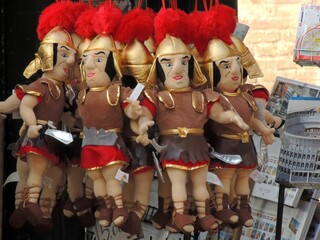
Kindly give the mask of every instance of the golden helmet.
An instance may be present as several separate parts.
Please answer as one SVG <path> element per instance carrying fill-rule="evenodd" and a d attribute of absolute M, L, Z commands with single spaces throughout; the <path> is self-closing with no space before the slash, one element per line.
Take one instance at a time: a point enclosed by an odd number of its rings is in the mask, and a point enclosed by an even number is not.
<path fill-rule="evenodd" d="M 147 84 L 146 84 L 152 64 L 154 59 L 153 57 L 145 45 L 141 42 L 135 39 L 134 41 L 125 45 L 122 52 L 122 63 L 121 67 L 122 73 L 129 76 L 133 76 L 138 82 L 143 84 L 147 87 L 152 87 Z M 151 81 L 153 82 L 156 80 L 154 79 Z"/>
<path fill-rule="evenodd" d="M 264 77 L 262 76 L 264 76 L 261 70 L 259 65 L 248 48 L 246 46 L 240 39 L 233 35 L 231 38 L 234 44 L 237 48 L 240 53 L 241 59 L 241 63 L 243 67 L 247 72 L 250 78 Z"/>
<path fill-rule="evenodd" d="M 114 41 L 111 35 L 107 35 L 101 34 L 102 35 L 98 35 L 93 39 L 91 41 L 87 47 L 84 51 L 84 53 L 91 51 L 100 50 L 106 51 L 110 51 L 113 55 L 114 66 L 117 74 L 120 79 L 122 76 L 120 69 L 120 65 L 121 61 L 120 55 L 117 49 Z"/>
<path fill-rule="evenodd" d="M 71 48 L 76 49 L 72 38 L 70 34 L 64 29 L 58 26 L 57 26 L 47 33 L 41 42 L 37 52 L 35 55 L 35 59 L 28 65 L 23 74 L 26 78 L 29 78 L 39 70 L 41 69 L 43 72 L 52 70 L 54 66 L 53 65 L 53 58 L 54 54 L 53 49 L 53 44 L 59 44 L 70 47 Z"/>
<path fill-rule="evenodd" d="M 154 76 L 156 76 L 156 62 L 158 58 L 163 56 L 170 55 L 184 54 L 193 56 L 191 51 L 189 47 L 185 44 L 183 42 L 180 38 L 177 38 L 167 34 L 165 38 L 162 40 L 157 48 L 154 61 L 153 62 L 149 75 L 147 82 L 149 84 L 153 86 L 157 85 L 156 84 Z M 205 77 L 202 73 L 198 63 L 194 57 L 194 70 L 193 79 L 190 79 L 193 85 L 196 87 L 200 86 L 206 83 L 206 81 L 207 81 Z"/>

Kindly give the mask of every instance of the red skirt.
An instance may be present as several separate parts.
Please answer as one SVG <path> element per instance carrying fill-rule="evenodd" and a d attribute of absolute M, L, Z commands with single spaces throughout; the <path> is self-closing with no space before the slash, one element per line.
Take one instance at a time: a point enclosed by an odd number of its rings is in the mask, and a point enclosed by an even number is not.
<path fill-rule="evenodd" d="M 121 152 L 117 147 L 113 146 L 92 146 L 88 145 L 83 147 L 81 153 L 81 162 L 80 167 L 81 167 L 88 170 L 92 170 L 115 164 L 128 164 L 128 157 Z"/>
<path fill-rule="evenodd" d="M 59 163 L 59 157 L 58 157 L 54 154 L 49 152 L 47 148 L 45 146 L 40 148 L 41 147 L 36 146 L 32 147 L 31 146 L 27 144 L 28 145 L 22 146 L 20 147 L 19 151 L 19 155 L 21 159 L 25 161 L 26 160 L 25 158 L 28 153 L 31 153 L 40 155 L 46 158 L 55 164 Z"/>

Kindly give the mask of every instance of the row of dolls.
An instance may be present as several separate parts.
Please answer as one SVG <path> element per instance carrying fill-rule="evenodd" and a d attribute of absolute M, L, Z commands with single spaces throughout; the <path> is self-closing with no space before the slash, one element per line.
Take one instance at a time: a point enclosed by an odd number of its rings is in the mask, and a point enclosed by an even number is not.
<path fill-rule="evenodd" d="M 57 188 L 50 185 L 50 193 L 46 194 L 44 180 L 66 175 L 69 197 L 63 213 L 69 217 L 76 214 L 82 227 L 92 226 L 98 217 L 99 224 L 106 227 L 112 223 L 124 231 L 133 235 L 141 233 L 141 220 L 147 208 L 155 168 L 149 145 L 161 147 L 157 153 L 164 176 L 164 183 L 159 182 L 159 210 L 153 218 L 153 225 L 158 229 L 165 227 L 171 230 L 189 234 L 196 229 L 202 231 L 215 231 L 224 224 L 235 226 L 251 226 L 253 220 L 249 203 L 249 176 L 257 166 L 257 157 L 251 137 L 251 129 L 261 135 L 267 145 L 274 141 L 274 127 L 280 127 L 282 122 L 264 109 L 269 93 L 264 87 L 244 83 L 246 75 L 258 77 L 261 73 L 248 48 L 236 37 L 232 35 L 235 25 L 224 32 L 228 41 L 222 40 L 220 35 L 214 35 L 204 44 L 189 46 L 185 33 L 178 34 L 177 28 L 191 24 L 191 20 L 183 11 L 163 7 L 154 18 L 154 35 L 156 50 L 150 50 L 145 43 L 152 34 L 142 27 L 143 35 L 122 41 L 126 45 L 117 48 L 113 37 L 121 42 L 121 38 L 128 35 L 128 21 L 133 22 L 132 26 L 143 25 L 139 16 L 151 15 L 138 7 L 122 17 L 121 11 L 107 1 L 95 10 L 87 10 L 98 23 L 87 25 L 86 30 L 92 25 L 95 33 L 90 41 L 86 34 L 79 40 L 71 29 L 61 25 L 44 28 L 41 21 L 48 25 L 47 16 L 39 19 L 39 23 L 42 27 L 41 43 L 35 58 L 25 70 L 24 75 L 29 77 L 41 69 L 42 77 L 28 85 L 17 85 L 16 92 L 0 105 L 0 112 L 8 112 L 19 109 L 23 122 L 16 152 L 18 157 L 17 164 L 20 179 L 16 191 L 16 209 L 10 217 L 12 227 L 21 228 L 27 221 L 40 230 L 51 229 L 53 225 L 50 214 L 55 203 Z M 73 142 L 66 146 L 46 134 L 47 129 L 61 129 L 61 121 L 74 136 Z M 221 155 L 240 155 L 242 160 L 240 164 L 235 165 L 225 160 L 213 157 L 209 150 L 209 145 Z M 128 78 L 145 85 L 145 89 L 136 100 L 130 98 L 132 91 Z M 206 182 L 208 171 L 214 172 L 222 182 L 221 186 L 216 185 L 210 195 Z M 52 14 L 57 6 L 64 5 L 64 10 L 70 2 L 58 2 L 45 9 L 42 16 Z M 157 125 L 158 131 L 150 138 L 150 127 Z M 126 176 L 123 171 L 129 172 L 129 184 L 121 184 Z M 97 208 L 96 215 L 92 214 L 91 209 L 94 204 Z M 63 177 L 59 177 L 57 182 L 51 182 L 59 186 Z M 83 185 L 84 172 L 89 180 Z M 218 9 L 233 13 L 229 8 Z M 191 215 L 190 206 L 191 201 L 194 207 Z"/>

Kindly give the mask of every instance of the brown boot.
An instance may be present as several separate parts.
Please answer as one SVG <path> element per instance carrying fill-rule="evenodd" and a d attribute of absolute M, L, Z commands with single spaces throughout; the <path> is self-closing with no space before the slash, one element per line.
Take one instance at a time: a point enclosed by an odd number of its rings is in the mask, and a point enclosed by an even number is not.
<path fill-rule="evenodd" d="M 166 198 L 160 197 L 158 197 L 158 209 L 156 213 L 153 216 L 151 220 L 152 224 L 155 228 L 159 230 L 166 227 L 166 224 L 171 220 L 172 216 L 172 208 L 171 203 L 172 205 L 172 201 L 171 197 Z"/>
<path fill-rule="evenodd" d="M 80 197 L 73 202 L 73 206 L 74 210 L 76 213 L 79 223 L 80 226 L 83 227 L 91 227 L 95 225 L 96 220 L 94 215 L 91 211 L 91 209 L 94 205 L 95 203 L 95 199 L 91 199 L 84 197 Z"/>
<path fill-rule="evenodd" d="M 38 225 L 41 221 L 41 217 L 43 216 L 43 213 L 38 203 L 37 204 L 41 188 L 38 186 L 34 186 L 32 187 L 28 187 L 25 192 L 28 195 L 24 198 L 25 200 L 23 204 L 23 209 L 25 214 L 25 218 L 34 226 Z"/>
<path fill-rule="evenodd" d="M 190 234 L 194 231 L 194 227 L 192 219 L 188 212 L 189 212 L 189 204 L 186 200 L 185 202 L 183 202 L 184 207 L 180 208 L 175 208 L 175 209 L 172 216 L 173 218 L 173 223 L 177 228 L 180 231 L 185 234 Z"/>
<path fill-rule="evenodd" d="M 205 208 L 204 210 L 205 210 L 204 212 L 205 216 L 203 217 L 198 217 L 197 221 L 196 222 L 197 225 L 199 230 L 202 231 L 211 231 L 216 232 L 218 229 L 218 224 L 215 218 L 211 215 L 210 210 L 210 200 L 208 199 L 203 202 L 204 201 L 195 201 L 198 209 Z M 199 213 L 204 211 L 198 210 Z"/>
<path fill-rule="evenodd" d="M 122 200 L 122 194 L 120 194 L 118 195 L 113 197 L 114 201 L 114 205 L 113 203 L 114 209 L 112 215 L 112 220 L 115 225 L 120 228 L 125 224 L 128 219 L 128 213 L 126 209 L 124 208 Z M 111 195 L 110 198 L 112 197 Z"/>
<path fill-rule="evenodd" d="M 239 218 L 237 214 L 229 208 L 229 197 L 227 194 L 223 193 L 214 193 L 215 197 L 214 199 L 215 210 L 213 213 L 213 215 L 217 220 L 220 226 L 222 223 L 229 224 L 233 224 L 237 223 Z"/>
<path fill-rule="evenodd" d="M 68 198 L 65 203 L 63 209 L 63 213 L 65 217 L 70 218 L 75 215 L 75 212 L 73 208 L 73 205 L 69 197 Z"/>
<path fill-rule="evenodd" d="M 132 235 L 138 235 L 141 231 L 142 226 L 141 221 L 142 218 L 147 208 L 147 206 L 142 204 L 141 205 L 139 201 L 136 201 L 133 206 L 133 211 L 130 211 L 129 213 L 127 222 L 121 227 L 121 230 L 128 233 Z"/>
<path fill-rule="evenodd" d="M 99 214 L 98 218 L 99 220 L 99 224 L 104 227 L 109 227 L 112 221 L 112 214 L 113 210 L 112 207 L 113 201 L 114 201 L 112 197 L 104 196 L 106 197 L 98 197 L 96 198 L 97 204 L 98 206 L 97 211 Z"/>
<path fill-rule="evenodd" d="M 15 195 L 15 200 L 16 208 L 12 213 L 9 219 L 9 222 L 12 227 L 12 228 L 17 229 L 21 228 L 25 224 L 27 220 L 24 215 L 25 215 L 23 209 L 23 192 L 16 192 Z"/>
<path fill-rule="evenodd" d="M 234 205 L 231 209 L 235 212 L 236 212 L 239 217 L 239 219 L 237 223 L 236 224 L 232 224 L 231 227 L 234 228 L 241 227 L 239 226 L 251 227 L 253 223 L 253 218 L 251 214 L 251 208 L 249 204 L 249 202 L 248 195 L 237 195 L 236 200 L 235 198 L 236 202 Z"/>
<path fill-rule="evenodd" d="M 53 224 L 52 215 L 51 215 L 54 205 L 55 207 L 56 202 L 55 200 L 48 198 L 44 198 L 46 199 L 40 199 L 40 206 L 43 213 L 40 223 L 35 226 L 36 231 L 39 233 L 45 233 L 51 231 L 53 228 Z"/>

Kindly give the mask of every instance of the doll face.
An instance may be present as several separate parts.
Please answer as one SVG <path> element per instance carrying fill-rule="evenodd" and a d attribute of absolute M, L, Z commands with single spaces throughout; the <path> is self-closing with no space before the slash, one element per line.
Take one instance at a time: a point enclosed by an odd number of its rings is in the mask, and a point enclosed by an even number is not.
<path fill-rule="evenodd" d="M 69 47 L 64 45 L 58 44 L 57 49 L 57 59 L 56 63 L 51 71 L 46 72 L 47 76 L 47 77 L 52 78 L 59 81 L 65 81 L 70 78 L 73 72 L 73 67 L 75 63 L 75 61 L 76 51 L 73 49 Z"/>
<path fill-rule="evenodd" d="M 188 74 L 188 69 L 189 61 L 191 57 L 190 55 L 179 54 L 177 55 L 170 55 L 159 57 L 159 61 L 162 68 L 164 72 L 165 77 L 165 81 L 164 84 L 167 89 L 178 89 L 188 87 L 190 82 Z"/>
<path fill-rule="evenodd" d="M 93 50 L 86 52 L 83 56 L 83 66 L 85 71 L 85 75 L 86 81 L 89 87 L 94 87 L 109 86 L 111 82 L 110 78 L 106 72 L 105 69 L 106 69 L 107 61 L 108 57 L 110 53 L 109 51 L 105 51 Z"/>
<path fill-rule="evenodd" d="M 232 56 L 234 57 L 229 57 L 216 62 L 216 64 L 220 72 L 221 76 L 220 82 L 217 85 L 218 89 L 225 92 L 235 92 L 238 88 L 240 85 L 242 81 L 242 69 L 240 61 L 242 59 L 238 56 Z"/>

